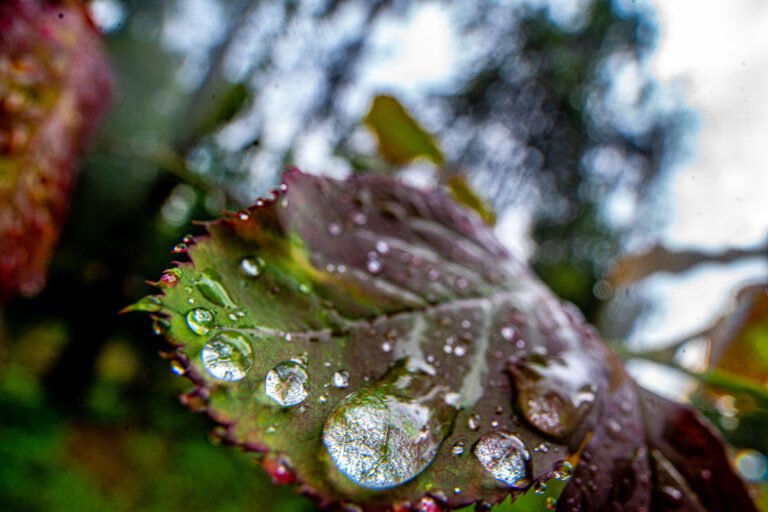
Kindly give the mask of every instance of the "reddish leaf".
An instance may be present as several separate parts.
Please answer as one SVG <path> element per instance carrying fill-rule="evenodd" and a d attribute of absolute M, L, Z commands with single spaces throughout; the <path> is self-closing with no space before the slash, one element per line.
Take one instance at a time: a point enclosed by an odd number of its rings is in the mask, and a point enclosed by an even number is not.
<path fill-rule="evenodd" d="M 438 193 L 416 190 L 388 178 L 367 174 L 340 181 L 289 172 L 275 199 L 207 225 L 211 236 L 198 238 L 187 248 L 191 261 L 169 271 L 173 276 L 157 283 L 164 293 L 143 299 L 132 308 L 155 313 L 158 327 L 176 347 L 173 368 L 191 379 L 197 388 L 183 400 L 225 426 L 226 441 L 266 453 L 265 465 L 276 482 L 296 481 L 322 505 L 357 503 L 366 510 L 455 508 L 480 501 L 485 508 L 511 494 L 513 498 L 553 476 L 569 478 L 567 458 L 580 461 L 560 501 L 560 510 L 663 510 L 666 494 L 677 504 L 700 503 L 707 510 L 718 510 L 728 499 L 744 510 L 754 510 L 746 490 L 729 466 L 721 441 L 691 410 L 641 391 L 575 308 L 561 302 L 498 243 L 479 219 Z"/>
<path fill-rule="evenodd" d="M 91 23 L 84 5 L 76 1 L 7 0 L 0 3 L 0 303 L 15 293 L 34 294 L 42 288 L 45 278 L 45 270 L 58 237 L 67 209 L 78 156 L 107 104 L 111 87 L 110 72 L 95 28 Z"/>

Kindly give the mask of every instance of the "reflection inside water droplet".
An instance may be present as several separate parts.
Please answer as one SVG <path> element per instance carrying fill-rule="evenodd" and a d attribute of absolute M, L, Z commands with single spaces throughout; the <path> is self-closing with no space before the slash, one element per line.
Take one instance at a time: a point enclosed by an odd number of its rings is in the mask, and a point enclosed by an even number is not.
<path fill-rule="evenodd" d="M 186 322 L 190 330 L 195 334 L 200 335 L 204 335 L 208 333 L 214 322 L 214 316 L 212 312 L 204 308 L 196 308 L 189 311 L 186 316 Z"/>
<path fill-rule="evenodd" d="M 497 479 L 512 487 L 520 489 L 527 487 L 530 483 L 530 455 L 522 440 L 513 434 L 497 431 L 484 435 L 475 446 L 473 452 L 483 466 Z"/>
<path fill-rule="evenodd" d="M 296 405 L 304 401 L 309 396 L 309 376 L 304 365 L 295 361 L 285 361 L 277 365 L 271 370 L 268 373 L 265 380 L 265 391 L 267 395 L 283 407 L 288 407 Z"/>
<path fill-rule="evenodd" d="M 237 381 L 244 378 L 253 365 L 254 361 L 251 347 L 247 339 L 241 334 L 234 331 L 222 331 L 215 335 L 205 344 L 201 353 L 201 358 L 206 371 L 216 379 L 224 381 Z"/>

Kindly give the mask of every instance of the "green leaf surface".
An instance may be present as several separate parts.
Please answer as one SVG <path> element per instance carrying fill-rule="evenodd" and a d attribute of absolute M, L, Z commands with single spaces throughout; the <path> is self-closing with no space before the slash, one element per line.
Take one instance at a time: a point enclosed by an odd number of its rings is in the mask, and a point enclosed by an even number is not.
<path fill-rule="evenodd" d="M 644 396 L 575 308 L 558 300 L 495 240 L 479 218 L 434 191 L 420 191 L 381 176 L 363 175 L 339 181 L 289 171 L 274 198 L 207 225 L 209 234 L 175 250 L 191 258 L 168 271 L 157 284 L 163 291 L 132 306 L 154 314 L 157 328 L 176 346 L 171 365 L 196 385 L 182 400 L 224 426 L 219 436 L 246 449 L 264 453 L 263 464 L 276 482 L 297 483 L 323 507 L 353 502 L 367 510 L 433 510 L 499 502 L 509 495 L 513 498 L 554 476 L 570 478 L 571 462 L 581 460 L 558 505 L 561 510 L 647 510 L 656 504 L 658 461 L 670 448 L 664 444 L 665 427 L 683 428 L 698 440 L 697 450 L 724 455 L 723 445 L 689 409 L 655 397 L 641 401 Z M 743 486 L 727 464 L 717 460 L 706 468 L 713 481 L 705 493 L 726 494 L 745 511 L 754 509 Z M 683 457 L 674 455 L 664 485 L 697 501 L 702 487 Z M 651 407 L 664 408 L 661 424 L 649 429 L 644 416 Z"/>
<path fill-rule="evenodd" d="M 83 4 L 75 1 L 52 2 L 12 0 L 0 2 L 0 303 L 15 294 L 34 295 L 44 286 L 46 270 L 68 208 L 78 157 L 109 101 L 111 85 L 111 75 L 98 35 Z"/>
<path fill-rule="evenodd" d="M 422 157 L 441 167 L 444 162 L 444 156 L 433 136 L 426 131 L 395 97 L 384 95 L 380 95 L 375 97 L 364 122 L 374 133 L 377 139 L 379 152 L 384 159 L 395 165 L 404 165 L 417 158 Z"/>

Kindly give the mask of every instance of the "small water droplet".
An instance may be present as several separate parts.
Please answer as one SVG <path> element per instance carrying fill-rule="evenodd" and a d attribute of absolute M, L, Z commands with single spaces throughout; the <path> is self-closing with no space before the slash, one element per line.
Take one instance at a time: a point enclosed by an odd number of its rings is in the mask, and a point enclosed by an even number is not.
<path fill-rule="evenodd" d="M 389 353 L 392 349 L 392 344 L 388 341 L 386 341 L 381 344 L 382 351 L 386 352 L 384 353 Z"/>
<path fill-rule="evenodd" d="M 175 359 L 174 359 L 170 361 L 171 371 L 175 374 L 180 376 L 185 374 L 186 370 L 183 364 L 179 361 Z"/>
<path fill-rule="evenodd" d="M 491 423 L 491 427 L 494 428 L 494 429 L 499 427 L 499 422 L 495 420 L 494 419 Z"/>
<path fill-rule="evenodd" d="M 272 434 L 276 432 L 277 431 L 277 427 L 274 425 L 269 425 L 265 430 L 267 434 Z"/>
<path fill-rule="evenodd" d="M 546 493 L 547 489 L 547 484 L 543 482 L 536 482 L 534 485 L 534 493 L 538 495 L 543 495 Z"/>
<path fill-rule="evenodd" d="M 330 396 L 326 393 L 322 393 L 318 398 L 318 400 L 320 403 L 324 403 L 328 401 L 329 397 Z"/>
<path fill-rule="evenodd" d="M 468 420 L 468 428 L 473 431 L 477 431 L 479 429 L 480 425 L 480 418 L 477 414 L 473 413 L 469 415 Z"/>
<path fill-rule="evenodd" d="M 465 329 L 469 329 L 470 328 L 472 324 L 470 320 L 468 319 L 463 319 L 461 323 L 461 327 Z"/>
<path fill-rule="evenodd" d="M 260 257 L 251 256 L 253 257 L 247 257 L 242 259 L 239 266 L 242 273 L 249 277 L 257 277 L 261 275 L 266 262 Z"/>
<path fill-rule="evenodd" d="M 556 510 L 557 506 L 557 499 L 553 497 L 547 497 L 546 502 L 545 502 L 547 510 Z"/>
<path fill-rule="evenodd" d="M 249 220 L 250 216 L 248 212 L 246 211 L 242 211 L 238 213 L 238 217 L 240 219 L 238 220 L 245 221 Z"/>
<path fill-rule="evenodd" d="M 328 232 L 333 236 L 339 236 L 342 232 L 342 228 L 340 224 L 333 222 L 328 225 Z"/>
<path fill-rule="evenodd" d="M 555 469 L 554 474 L 554 478 L 558 480 L 565 481 L 569 480 L 572 476 L 574 472 L 573 465 L 568 461 L 562 461 L 559 466 Z"/>
<path fill-rule="evenodd" d="M 455 487 L 453 491 L 454 493 L 454 494 L 458 495 L 462 493 L 461 488 L 457 487 Z"/>
<path fill-rule="evenodd" d="M 214 316 L 212 312 L 204 308 L 196 308 L 189 311 L 186 316 L 186 322 L 188 327 L 194 334 L 201 335 L 207 334 L 214 323 Z"/>
<path fill-rule="evenodd" d="M 253 365 L 254 361 L 250 344 L 243 335 L 234 331 L 222 331 L 215 335 L 205 344 L 201 353 L 201 358 L 206 371 L 216 379 L 224 381 L 237 381 L 244 378 Z"/>
<path fill-rule="evenodd" d="M 457 345 L 459 346 L 454 347 L 454 353 L 457 357 L 461 357 L 465 355 L 468 348 L 464 345 Z"/>
<path fill-rule="evenodd" d="M 162 335 L 166 333 L 170 327 L 170 323 L 165 318 L 155 317 L 152 324 L 152 328 L 155 335 Z"/>
<path fill-rule="evenodd" d="M 174 246 L 172 250 L 172 253 L 184 253 L 187 251 L 188 247 L 187 245 L 183 243 L 179 243 Z"/>
<path fill-rule="evenodd" d="M 500 332 L 503 338 L 508 341 L 512 341 L 515 339 L 516 335 L 516 330 L 514 327 L 510 326 L 506 326 L 501 328 Z"/>
<path fill-rule="evenodd" d="M 383 264 L 380 260 L 376 259 L 369 259 L 367 263 L 367 268 L 370 273 L 375 274 L 381 272 L 383 265 Z"/>
<path fill-rule="evenodd" d="M 349 383 L 349 372 L 345 371 L 346 370 L 342 370 L 334 373 L 333 378 L 333 384 L 336 388 L 341 389 L 348 387 Z"/>
<path fill-rule="evenodd" d="M 381 254 L 387 254 L 389 251 L 389 247 L 388 243 L 382 240 L 378 240 L 375 245 L 377 251 Z"/>
<path fill-rule="evenodd" d="M 420 500 L 416 505 L 415 512 L 443 512 L 443 508 L 430 496 L 423 496 Z"/>
<path fill-rule="evenodd" d="M 176 286 L 180 280 L 182 276 L 182 271 L 179 267 L 165 271 L 161 277 L 160 282 L 164 287 L 169 288 Z"/>
<path fill-rule="evenodd" d="M 301 283 L 298 287 L 299 291 L 302 293 L 307 294 L 311 293 L 311 289 L 310 286 L 304 283 Z"/>
<path fill-rule="evenodd" d="M 544 453 L 548 453 L 550 448 L 549 444 L 546 442 L 541 442 L 539 445 L 534 448 L 534 451 L 537 452 Z"/>
<path fill-rule="evenodd" d="M 440 275 L 440 271 L 434 268 L 430 268 L 427 273 L 427 278 L 431 281 L 435 281 L 439 279 Z"/>
<path fill-rule="evenodd" d="M 512 487 L 520 489 L 527 487 L 530 482 L 530 455 L 522 440 L 513 434 L 499 431 L 483 435 L 475 446 L 473 452 L 483 466 L 497 479 Z"/>
<path fill-rule="evenodd" d="M 284 407 L 290 407 L 301 403 L 308 397 L 309 393 L 308 385 L 309 377 L 305 366 L 299 362 L 293 361 L 286 361 L 280 363 L 270 370 L 267 375 L 265 381 L 265 391 L 267 395 L 280 405 Z"/>
<path fill-rule="evenodd" d="M 286 460 L 282 457 L 277 457 L 267 456 L 263 462 L 263 466 L 268 474 L 271 478 L 273 484 L 282 485 L 287 485 L 292 484 L 296 481 L 296 477 L 295 473 Z"/>
<path fill-rule="evenodd" d="M 359 226 L 362 226 L 366 224 L 367 220 L 366 215 L 361 212 L 357 212 L 353 213 L 352 218 L 353 223 Z"/>
<path fill-rule="evenodd" d="M 452 448 L 452 454 L 455 456 L 461 456 L 464 452 L 465 447 L 465 443 L 463 442 L 457 442 Z"/>

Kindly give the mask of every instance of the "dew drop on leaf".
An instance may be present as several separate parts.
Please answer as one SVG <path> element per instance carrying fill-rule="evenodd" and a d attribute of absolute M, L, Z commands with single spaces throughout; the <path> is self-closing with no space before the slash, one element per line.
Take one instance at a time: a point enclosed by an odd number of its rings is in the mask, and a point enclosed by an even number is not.
<path fill-rule="evenodd" d="M 244 378 L 253 365 L 254 361 L 252 350 L 248 341 L 242 334 L 232 331 L 221 331 L 215 335 L 205 344 L 201 353 L 201 358 L 206 371 L 214 378 L 224 381 L 237 381 Z"/>
<path fill-rule="evenodd" d="M 236 308 L 236 304 L 232 300 L 222 284 L 213 271 L 203 271 L 196 283 L 197 288 L 204 297 L 212 303 L 222 307 L 232 308 Z"/>
<path fill-rule="evenodd" d="M 333 385 L 337 388 L 342 389 L 348 387 L 349 383 L 349 372 L 345 371 L 346 370 L 342 370 L 334 373 L 333 378 Z"/>
<path fill-rule="evenodd" d="M 291 360 L 279 363 L 273 368 L 268 373 L 265 380 L 265 391 L 267 395 L 280 405 L 284 407 L 288 407 L 297 405 L 304 401 L 309 395 L 309 376 L 304 365 L 296 361 Z"/>
<path fill-rule="evenodd" d="M 370 273 L 375 274 L 380 273 L 383 267 L 383 266 L 382 262 L 378 259 L 369 259 L 367 263 L 367 268 Z"/>
<path fill-rule="evenodd" d="M 250 277 L 259 277 L 261 274 L 265 265 L 265 263 L 263 259 L 259 257 L 246 257 L 241 260 L 239 266 L 241 271 L 245 276 Z"/>
<path fill-rule="evenodd" d="M 342 232 L 342 228 L 340 224 L 333 222 L 328 225 L 328 232 L 333 236 L 339 236 Z"/>
<path fill-rule="evenodd" d="M 482 465 L 497 479 L 512 487 L 520 489 L 527 487 L 530 483 L 530 455 L 522 440 L 513 434 L 497 431 L 484 435 L 474 447 L 474 453 Z"/>
<path fill-rule="evenodd" d="M 214 322 L 214 315 L 210 310 L 203 308 L 196 308 L 189 311 L 186 316 L 186 321 L 187 325 L 192 332 L 198 335 L 204 335 L 208 333 Z"/>
<path fill-rule="evenodd" d="M 543 433 L 556 438 L 563 438 L 572 433 L 589 410 L 595 399 L 594 389 L 590 383 L 588 370 L 578 363 L 579 357 L 568 358 L 569 363 L 539 355 L 510 364 L 509 369 L 515 383 L 517 405 L 523 416 L 529 423 Z"/>
<path fill-rule="evenodd" d="M 459 456 L 463 454 L 464 452 L 464 446 L 465 446 L 464 442 L 457 442 L 452 448 L 452 454 L 455 456 Z"/>
<path fill-rule="evenodd" d="M 477 431 L 479 429 L 480 425 L 480 418 L 477 414 L 473 413 L 469 415 L 468 422 L 468 428 L 473 431 Z"/>
<path fill-rule="evenodd" d="M 438 397 L 440 390 L 432 388 L 431 392 L 423 393 L 429 387 L 428 380 L 421 376 L 405 373 L 384 383 L 380 382 L 370 387 L 363 388 L 349 395 L 338 403 L 326 422 L 323 431 L 323 442 L 333 462 L 340 472 L 358 485 L 371 489 L 390 489 L 411 480 L 427 468 L 435 457 L 445 433 L 447 413 L 452 415 L 454 410 L 445 405 Z"/>

